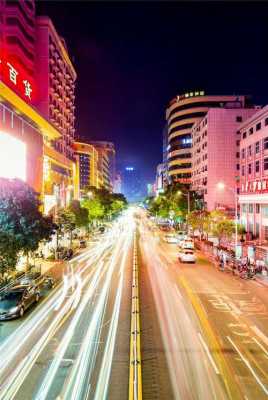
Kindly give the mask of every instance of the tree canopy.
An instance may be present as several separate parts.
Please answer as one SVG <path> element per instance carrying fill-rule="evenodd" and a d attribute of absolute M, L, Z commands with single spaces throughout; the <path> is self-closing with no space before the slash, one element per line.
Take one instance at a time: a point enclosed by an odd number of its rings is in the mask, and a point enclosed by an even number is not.
<path fill-rule="evenodd" d="M 94 187 L 88 187 L 85 191 L 88 195 L 84 197 L 84 198 L 81 202 L 82 207 L 86 208 L 88 211 L 89 221 L 104 219 L 107 215 L 111 217 L 116 215 L 123 210 L 127 206 L 127 202 L 123 194 L 111 193 L 107 190 L 102 188 L 103 189 L 98 189 Z"/>
<path fill-rule="evenodd" d="M 37 250 L 41 240 L 48 240 L 55 231 L 56 227 L 51 217 L 43 216 L 40 210 L 41 204 L 38 194 L 28 185 L 24 182 L 18 179 L 10 179 L 0 178 L 0 267 L 1 271 L 11 268 L 15 268 L 18 259 L 19 251 L 25 254 Z"/>

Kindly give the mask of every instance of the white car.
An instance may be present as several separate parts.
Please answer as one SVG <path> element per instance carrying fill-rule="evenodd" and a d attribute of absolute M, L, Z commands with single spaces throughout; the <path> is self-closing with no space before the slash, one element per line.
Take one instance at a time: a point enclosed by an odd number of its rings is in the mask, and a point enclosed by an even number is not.
<path fill-rule="evenodd" d="M 189 249 L 184 249 L 179 252 L 178 257 L 179 261 L 183 263 L 195 263 L 196 261 L 196 257 L 193 251 Z"/>
<path fill-rule="evenodd" d="M 184 249 L 189 249 L 194 250 L 194 244 L 193 240 L 189 239 L 186 239 L 188 240 L 183 240 L 185 241 L 181 242 L 180 247 Z"/>

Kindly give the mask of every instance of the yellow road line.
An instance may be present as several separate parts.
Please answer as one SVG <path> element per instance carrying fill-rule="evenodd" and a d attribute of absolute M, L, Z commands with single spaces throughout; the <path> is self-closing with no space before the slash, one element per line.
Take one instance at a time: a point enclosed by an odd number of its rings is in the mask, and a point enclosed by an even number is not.
<path fill-rule="evenodd" d="M 139 296 L 139 286 L 138 273 L 137 252 L 136 233 L 135 231 L 134 240 L 133 261 L 132 284 L 131 318 L 130 346 L 130 353 L 129 376 L 129 400 L 142 400 L 142 384 L 141 361 L 141 356 L 140 333 L 140 319 Z"/>
<path fill-rule="evenodd" d="M 185 290 L 187 294 L 198 317 L 204 332 L 209 343 L 209 347 L 214 350 L 212 352 L 215 362 L 221 375 L 229 398 L 233 399 L 244 398 L 240 390 L 238 390 L 238 385 L 233 385 L 234 375 L 230 369 L 222 353 L 222 350 L 218 340 L 209 322 L 198 297 L 194 294 L 192 290 L 186 281 L 184 277 L 178 277 L 180 284 Z"/>

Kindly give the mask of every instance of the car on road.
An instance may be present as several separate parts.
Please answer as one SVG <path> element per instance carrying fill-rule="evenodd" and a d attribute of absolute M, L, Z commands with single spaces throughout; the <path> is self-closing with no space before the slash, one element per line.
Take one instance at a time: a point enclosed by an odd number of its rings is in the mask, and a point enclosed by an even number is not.
<path fill-rule="evenodd" d="M 194 253 L 191 249 L 182 249 L 178 254 L 178 258 L 181 263 L 195 263 L 196 261 L 196 257 Z"/>
<path fill-rule="evenodd" d="M 178 231 L 177 233 L 177 237 L 179 241 L 182 241 L 186 239 L 187 237 L 187 236 L 186 232 L 182 231 Z"/>
<path fill-rule="evenodd" d="M 86 248 L 87 246 L 87 241 L 85 240 L 80 240 L 79 243 L 79 248 Z"/>
<path fill-rule="evenodd" d="M 180 242 L 179 246 L 183 249 L 189 249 L 194 250 L 194 241 L 192 239 L 188 239 L 187 237 L 187 239 L 181 242 Z"/>
<path fill-rule="evenodd" d="M 28 274 L 23 277 L 19 280 L 19 284 L 22 285 L 34 286 L 37 290 L 46 289 L 50 289 L 54 288 L 55 284 L 55 281 L 51 276 L 47 275 L 43 275 L 39 274 Z"/>
<path fill-rule="evenodd" d="M 23 316 L 25 311 L 31 306 L 39 301 L 40 296 L 39 292 L 35 286 L 27 285 L 16 285 L 7 290 L 0 294 L 0 320 L 7 320 Z"/>

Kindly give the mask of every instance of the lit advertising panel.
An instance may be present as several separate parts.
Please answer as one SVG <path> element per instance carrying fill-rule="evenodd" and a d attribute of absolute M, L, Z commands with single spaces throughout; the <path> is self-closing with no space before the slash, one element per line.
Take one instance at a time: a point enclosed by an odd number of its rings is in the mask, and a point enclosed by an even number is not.
<path fill-rule="evenodd" d="M 9 178 L 7 179 L 18 178 L 26 181 L 26 144 L 12 136 L 4 132 L 0 131 L 0 177 Z"/>

